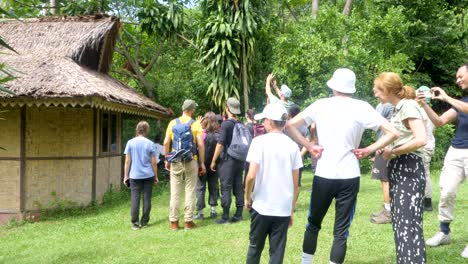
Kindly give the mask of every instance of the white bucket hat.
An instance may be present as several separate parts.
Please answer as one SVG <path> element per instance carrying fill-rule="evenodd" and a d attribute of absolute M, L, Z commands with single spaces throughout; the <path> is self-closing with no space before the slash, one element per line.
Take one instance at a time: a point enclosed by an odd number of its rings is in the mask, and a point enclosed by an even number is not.
<path fill-rule="evenodd" d="M 264 108 L 263 112 L 255 115 L 254 118 L 256 120 L 260 120 L 265 118 L 277 121 L 287 121 L 282 117 L 286 114 L 287 116 L 287 111 L 283 104 L 279 103 L 272 103 L 274 104 L 269 104 Z"/>
<path fill-rule="evenodd" d="M 356 79 L 355 73 L 349 69 L 345 68 L 340 68 L 335 71 L 331 79 L 327 82 L 327 86 L 331 89 L 335 90 L 342 93 L 349 93 L 347 94 L 355 93 L 356 91 L 355 85 Z"/>

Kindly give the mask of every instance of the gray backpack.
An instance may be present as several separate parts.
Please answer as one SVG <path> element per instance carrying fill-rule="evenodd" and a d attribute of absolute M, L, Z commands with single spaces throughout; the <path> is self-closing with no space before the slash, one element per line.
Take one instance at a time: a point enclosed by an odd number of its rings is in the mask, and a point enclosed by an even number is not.
<path fill-rule="evenodd" d="M 232 140 L 230 145 L 227 150 L 227 154 L 233 158 L 245 162 L 252 138 L 251 134 L 249 130 L 243 123 L 234 121 L 235 123 L 233 131 Z"/>

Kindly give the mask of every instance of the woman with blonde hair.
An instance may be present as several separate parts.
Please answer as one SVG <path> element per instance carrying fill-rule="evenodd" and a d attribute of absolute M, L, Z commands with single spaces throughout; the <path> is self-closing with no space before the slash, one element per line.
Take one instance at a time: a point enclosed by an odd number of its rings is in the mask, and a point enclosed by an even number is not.
<path fill-rule="evenodd" d="M 383 150 L 383 157 L 388 160 L 388 168 L 390 187 L 390 201 L 392 220 L 396 249 L 397 263 L 426 263 L 425 244 L 423 234 L 423 202 L 426 178 L 424 170 L 422 148 L 426 143 L 426 132 L 421 109 L 416 101 L 409 99 L 414 91 L 411 87 L 403 86 L 401 78 L 397 73 L 386 72 L 379 75 L 374 81 L 374 94 L 384 103 L 390 103 L 395 106 L 394 112 L 391 118 L 391 123 L 399 132 L 399 138 Z"/>
<path fill-rule="evenodd" d="M 211 207 L 210 210 L 210 218 L 217 218 L 217 210 L 216 208 L 219 197 L 219 187 L 218 185 L 219 177 L 217 172 L 210 169 L 210 165 L 219 137 L 219 125 L 216 114 L 212 112 L 207 112 L 200 122 L 203 130 L 202 136 L 205 147 L 205 167 L 208 169 L 204 175 L 199 175 L 196 188 L 197 194 L 197 213 L 194 217 L 194 219 L 203 219 L 204 215 L 203 210 L 206 206 L 205 201 L 206 186 L 208 182 L 209 197 L 208 202 Z"/>

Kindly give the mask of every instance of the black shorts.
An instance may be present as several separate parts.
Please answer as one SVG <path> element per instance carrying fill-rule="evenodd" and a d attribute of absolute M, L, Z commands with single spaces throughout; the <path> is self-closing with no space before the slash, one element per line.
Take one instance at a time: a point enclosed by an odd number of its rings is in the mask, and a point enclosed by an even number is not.
<path fill-rule="evenodd" d="M 390 181 L 389 180 L 388 173 L 388 169 L 387 165 L 388 161 L 384 159 L 382 155 L 376 155 L 374 161 L 372 169 L 372 179 L 374 179 L 386 182 Z"/>

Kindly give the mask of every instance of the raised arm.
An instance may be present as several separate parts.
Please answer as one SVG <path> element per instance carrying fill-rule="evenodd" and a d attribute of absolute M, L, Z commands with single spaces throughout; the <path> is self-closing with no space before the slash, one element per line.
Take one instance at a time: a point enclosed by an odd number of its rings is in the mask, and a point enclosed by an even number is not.
<path fill-rule="evenodd" d="M 468 103 L 460 100 L 455 99 L 446 94 L 444 90 L 439 87 L 434 87 L 430 89 L 432 91 L 434 95 L 432 98 L 435 99 L 447 102 L 448 103 L 458 110 L 468 114 Z"/>
<path fill-rule="evenodd" d="M 428 105 L 425 97 L 423 93 L 418 93 L 416 99 L 415 99 L 420 105 L 424 110 L 429 118 L 436 127 L 440 127 L 455 120 L 456 120 L 458 114 L 457 113 L 454 109 L 450 109 L 445 112 L 440 116 Z M 440 93 L 438 96 L 441 97 Z"/>

